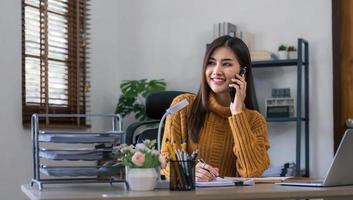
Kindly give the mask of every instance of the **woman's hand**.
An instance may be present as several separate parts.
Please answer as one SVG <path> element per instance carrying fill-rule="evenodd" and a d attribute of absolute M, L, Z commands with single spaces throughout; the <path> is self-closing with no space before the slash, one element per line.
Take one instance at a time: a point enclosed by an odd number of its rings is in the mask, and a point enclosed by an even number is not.
<path fill-rule="evenodd" d="M 196 177 L 196 181 L 203 182 L 205 182 L 213 180 L 217 177 L 219 176 L 219 169 L 217 168 L 215 168 L 205 163 L 198 162 L 195 167 Z"/>
<path fill-rule="evenodd" d="M 245 75 L 241 76 L 237 74 L 236 73 L 236 78 L 231 80 L 233 83 L 228 86 L 233 87 L 236 89 L 235 99 L 234 97 L 234 102 L 231 102 L 230 107 L 230 108 L 232 115 L 242 112 L 242 111 L 244 107 L 244 102 L 246 95 L 247 84 L 245 80 Z"/>

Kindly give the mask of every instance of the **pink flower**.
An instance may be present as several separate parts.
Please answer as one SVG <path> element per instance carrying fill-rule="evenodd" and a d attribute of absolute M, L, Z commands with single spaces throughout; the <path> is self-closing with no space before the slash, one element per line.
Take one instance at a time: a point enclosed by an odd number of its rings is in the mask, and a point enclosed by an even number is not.
<path fill-rule="evenodd" d="M 142 153 L 138 151 L 137 152 L 136 151 L 132 157 L 132 161 L 136 166 L 140 166 L 140 168 L 143 164 L 145 159 L 145 155 Z"/>
<path fill-rule="evenodd" d="M 161 167 L 162 169 L 166 168 L 166 162 L 164 157 L 160 155 L 159 158 L 160 164 L 161 162 Z"/>

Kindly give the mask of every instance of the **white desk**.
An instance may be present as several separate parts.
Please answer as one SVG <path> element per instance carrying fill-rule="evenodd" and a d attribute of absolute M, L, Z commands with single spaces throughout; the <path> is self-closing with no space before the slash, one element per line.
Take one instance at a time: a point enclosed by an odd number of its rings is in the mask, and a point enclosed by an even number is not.
<path fill-rule="evenodd" d="M 158 200 L 162 199 L 175 200 L 187 199 L 188 200 L 204 200 L 227 199 L 231 200 L 242 199 L 274 199 L 321 198 L 334 197 L 335 200 L 339 197 L 346 197 L 349 199 L 353 199 L 353 186 L 347 186 L 323 188 L 297 187 L 280 186 L 272 184 L 259 184 L 252 186 L 198 188 L 193 191 L 188 191 L 182 192 L 178 191 L 170 191 L 166 189 L 143 192 L 125 191 L 122 185 L 118 184 L 114 184 L 112 187 L 108 184 L 92 184 L 70 185 L 66 184 L 60 185 L 44 185 L 43 191 L 38 191 L 37 186 L 31 187 L 28 183 L 21 186 L 22 191 L 32 200 L 100 200 L 119 200 L 123 199 L 134 200 Z"/>

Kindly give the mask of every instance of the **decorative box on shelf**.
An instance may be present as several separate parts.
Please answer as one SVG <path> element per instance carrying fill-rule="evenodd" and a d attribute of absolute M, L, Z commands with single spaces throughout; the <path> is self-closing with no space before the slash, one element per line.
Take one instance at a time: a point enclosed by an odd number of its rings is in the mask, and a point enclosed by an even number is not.
<path fill-rule="evenodd" d="M 295 116 L 294 109 L 295 111 L 294 104 L 294 98 L 290 98 L 290 89 L 288 88 L 279 88 L 275 89 L 272 89 L 272 98 L 267 98 L 265 102 L 266 113 L 266 117 L 269 118 L 288 118 L 293 117 Z"/>

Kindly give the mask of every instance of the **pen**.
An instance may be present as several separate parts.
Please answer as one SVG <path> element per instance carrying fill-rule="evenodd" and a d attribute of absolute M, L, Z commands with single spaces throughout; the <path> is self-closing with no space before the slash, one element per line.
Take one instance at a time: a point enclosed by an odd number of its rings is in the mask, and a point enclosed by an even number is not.
<path fill-rule="evenodd" d="M 172 142 L 172 145 L 174 149 L 175 152 L 179 149 L 177 144 L 175 140 Z"/>
<path fill-rule="evenodd" d="M 185 140 L 184 139 L 181 145 L 182 151 L 186 152 L 187 150 L 187 146 L 186 148 L 187 144 Z"/>
<path fill-rule="evenodd" d="M 213 177 L 218 177 L 216 175 L 212 173 L 209 169 L 204 168 L 204 165 L 207 164 L 203 159 L 198 159 L 198 163 L 199 162 L 203 164 L 201 168 L 209 172 Z"/>
<path fill-rule="evenodd" d="M 195 160 L 198 154 L 198 149 L 197 149 L 193 151 L 191 156 L 191 160 Z"/>
<path fill-rule="evenodd" d="M 177 156 L 173 149 L 171 143 L 170 145 L 169 140 L 166 140 L 166 145 L 170 155 L 172 158 L 173 159 L 172 162 L 173 163 L 177 178 L 178 180 L 179 178 L 181 188 L 184 188 L 184 184 L 182 174 L 180 173 L 180 169 L 178 165 L 178 161 Z"/>

